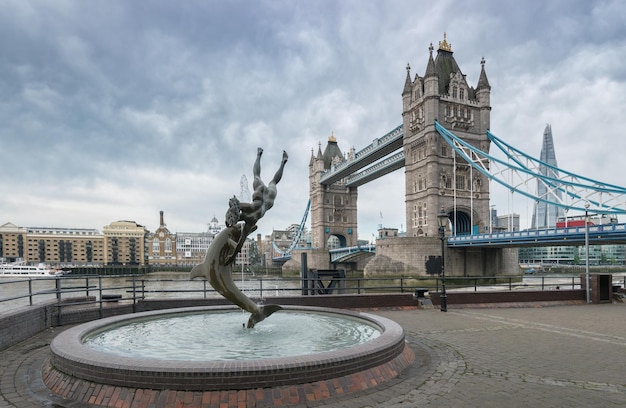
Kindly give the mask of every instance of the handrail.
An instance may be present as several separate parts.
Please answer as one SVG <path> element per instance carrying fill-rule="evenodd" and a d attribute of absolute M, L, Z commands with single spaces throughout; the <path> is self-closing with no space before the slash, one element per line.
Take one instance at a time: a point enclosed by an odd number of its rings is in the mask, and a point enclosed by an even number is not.
<path fill-rule="evenodd" d="M 140 300 L 152 297 L 217 297 L 221 296 L 203 280 L 191 281 L 184 279 L 163 279 L 136 275 L 102 276 L 92 275 L 43 278 L 21 278 L 13 280 L 0 280 L 0 294 L 9 293 L 8 297 L 0 297 L 0 310 L 12 310 L 2 305 L 27 306 L 15 302 L 24 299 L 28 299 L 27 305 L 32 306 L 35 300 L 56 300 L 55 304 L 60 308 L 88 304 L 98 304 L 101 310 L 107 302 L 116 301 L 136 305 Z M 557 275 L 480 277 L 446 277 L 446 288 L 448 292 L 461 291 L 505 291 L 581 289 L 581 280 L 579 276 Z M 414 292 L 416 288 L 424 288 L 437 293 L 441 286 L 440 278 L 436 275 L 431 277 L 348 277 L 338 279 L 343 281 L 335 293 L 350 294 L 379 293 L 399 293 Z M 260 299 L 274 295 L 302 296 L 303 279 L 299 277 L 288 278 L 269 276 L 262 277 L 249 277 L 242 282 L 236 281 L 245 293 L 252 298 Z M 626 287 L 626 276 L 619 276 L 613 283 Z M 11 290 L 7 290 L 8 285 L 18 285 Z"/>

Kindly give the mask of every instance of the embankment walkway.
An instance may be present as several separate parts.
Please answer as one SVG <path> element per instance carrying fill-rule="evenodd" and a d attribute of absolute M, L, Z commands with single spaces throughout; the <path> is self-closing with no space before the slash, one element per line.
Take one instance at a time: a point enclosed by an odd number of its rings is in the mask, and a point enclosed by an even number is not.
<path fill-rule="evenodd" d="M 618 304 L 541 306 L 537 304 L 520 307 L 461 308 L 456 306 L 443 313 L 436 309 L 371 310 L 367 311 L 393 319 L 405 329 L 408 341 L 418 358 L 412 367 L 395 379 L 368 390 L 298 405 L 302 407 L 465 407 L 622 407 L 626 406 L 626 304 Z M 45 407 L 83 407 L 87 405 L 60 400 L 46 389 L 41 378 L 41 367 L 48 355 L 48 344 L 64 327 L 47 330 L 0 352 L 0 407 L 40 408 Z"/>

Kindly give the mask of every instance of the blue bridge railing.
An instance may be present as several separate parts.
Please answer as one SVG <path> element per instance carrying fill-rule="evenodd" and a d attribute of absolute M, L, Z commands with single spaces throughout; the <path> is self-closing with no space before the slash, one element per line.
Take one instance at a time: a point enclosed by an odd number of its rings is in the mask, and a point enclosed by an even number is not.
<path fill-rule="evenodd" d="M 543 229 L 468 235 L 464 235 L 452 236 L 447 239 L 447 246 L 452 247 L 483 246 L 492 246 L 496 247 L 509 246 L 523 246 L 544 245 L 549 244 L 554 246 L 559 245 L 585 245 L 585 226 L 577 227 Z M 609 224 L 605 225 L 598 225 L 588 226 L 588 239 L 590 244 L 601 244 L 626 243 L 626 224 Z"/>

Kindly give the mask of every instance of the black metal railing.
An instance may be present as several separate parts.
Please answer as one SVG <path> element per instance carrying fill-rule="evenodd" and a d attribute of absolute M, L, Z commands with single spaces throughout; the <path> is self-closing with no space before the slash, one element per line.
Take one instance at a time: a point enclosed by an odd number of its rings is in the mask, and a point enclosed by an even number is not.
<path fill-rule="evenodd" d="M 113 276 L 87 275 L 70 275 L 54 277 L 10 278 L 0 279 L 0 310 L 11 310 L 11 307 L 32 305 L 36 302 L 55 300 L 59 308 L 97 303 L 101 309 L 108 302 L 126 301 L 135 305 L 140 299 L 166 297 L 200 297 L 204 298 L 221 296 L 204 280 L 189 281 L 185 278 L 178 279 L 153 277 L 133 274 Z M 451 277 L 446 278 L 447 291 L 503 291 L 581 289 L 580 276 L 552 276 Z M 412 293 L 417 289 L 439 292 L 441 285 L 441 278 L 436 277 L 399 277 L 391 278 L 353 277 L 340 278 L 344 281 L 336 285 L 334 290 L 323 292 L 333 294 Z M 259 277 L 247 276 L 236 282 L 243 292 L 254 298 L 263 298 L 267 296 L 300 296 L 304 294 L 313 295 L 320 293 L 313 290 L 303 291 L 305 287 L 313 288 L 313 285 L 304 286 L 303 279 L 298 277 L 288 278 L 276 276 L 265 276 Z M 613 280 L 613 284 L 626 287 L 626 275 Z"/>

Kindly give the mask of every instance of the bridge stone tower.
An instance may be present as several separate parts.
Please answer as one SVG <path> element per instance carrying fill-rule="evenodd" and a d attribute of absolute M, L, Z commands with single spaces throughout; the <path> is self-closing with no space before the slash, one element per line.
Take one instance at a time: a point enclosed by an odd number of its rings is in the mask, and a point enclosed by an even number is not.
<path fill-rule="evenodd" d="M 485 134 L 490 125 L 490 87 L 484 68 L 484 59 L 476 88 L 468 86 L 466 78 L 455 61 L 451 46 L 445 38 L 439 43 L 436 58 L 433 58 L 433 46 L 429 47 L 430 54 L 424 77 L 417 75 L 411 80 L 410 66 L 407 65 L 407 75 L 402 95 L 405 163 L 407 237 L 438 236 L 437 215 L 442 208 L 448 213 L 452 225 L 457 234 L 484 232 L 489 224 L 489 180 L 459 157 L 435 130 L 435 121 L 482 151 L 488 151 L 490 142 Z"/>
<path fill-rule="evenodd" d="M 320 145 L 316 157 L 312 153 L 309 166 L 311 230 L 312 248 L 324 250 L 333 249 L 328 247 L 328 241 L 331 236 L 336 236 L 340 247 L 353 246 L 357 245 L 358 236 L 357 231 L 357 187 L 346 187 L 344 179 L 331 185 L 320 185 L 320 177 L 324 172 L 345 159 L 338 146 L 336 138 L 331 134 L 323 154 Z"/>

